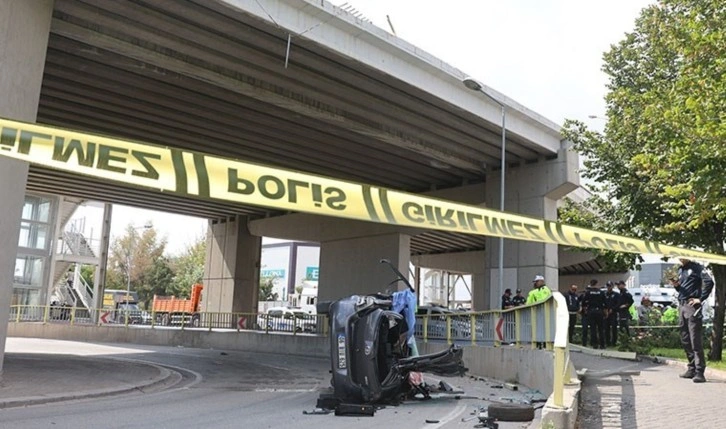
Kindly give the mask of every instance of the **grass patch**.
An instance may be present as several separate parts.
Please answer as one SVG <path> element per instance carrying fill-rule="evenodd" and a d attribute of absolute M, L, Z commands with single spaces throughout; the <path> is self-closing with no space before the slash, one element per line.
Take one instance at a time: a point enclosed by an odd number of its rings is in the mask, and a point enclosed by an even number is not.
<path fill-rule="evenodd" d="M 686 362 L 685 353 L 682 349 L 668 348 L 653 348 L 650 353 L 652 355 L 669 358 L 672 358 L 679 361 Z M 722 354 L 722 359 L 725 359 L 719 362 L 709 361 L 707 363 L 707 367 L 720 370 L 722 371 L 726 371 L 726 352 Z"/>

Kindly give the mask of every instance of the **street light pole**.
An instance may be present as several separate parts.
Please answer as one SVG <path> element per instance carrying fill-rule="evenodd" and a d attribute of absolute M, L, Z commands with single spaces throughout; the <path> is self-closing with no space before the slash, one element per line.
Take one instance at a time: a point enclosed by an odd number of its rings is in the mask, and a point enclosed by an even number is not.
<path fill-rule="evenodd" d="M 483 85 L 476 80 L 470 77 L 466 77 L 462 82 L 468 88 L 482 94 L 501 107 L 501 138 L 500 193 L 500 211 L 504 212 L 505 206 L 505 183 L 506 161 L 506 106 L 501 102 L 483 90 Z M 499 241 L 498 270 L 499 274 L 498 278 L 499 296 L 503 296 L 504 284 L 503 274 L 504 256 L 504 238 L 500 236 Z"/>

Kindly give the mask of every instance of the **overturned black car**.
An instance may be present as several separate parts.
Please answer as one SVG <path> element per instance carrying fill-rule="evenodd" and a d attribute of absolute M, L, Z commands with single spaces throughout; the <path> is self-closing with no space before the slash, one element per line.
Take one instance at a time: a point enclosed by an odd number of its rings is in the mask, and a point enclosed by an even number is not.
<path fill-rule="evenodd" d="M 466 370 L 462 363 L 463 350 L 455 345 L 439 353 L 412 357 L 412 348 L 417 355 L 413 334 L 413 329 L 416 300 L 408 280 L 387 260 L 380 261 L 389 264 L 398 277 L 392 284 L 402 280 L 407 286 L 408 290 L 393 293 L 362 296 L 355 295 L 332 302 L 318 304 L 318 313 L 329 315 L 330 329 L 332 376 L 333 395 L 323 395 L 317 405 L 322 408 L 335 409 L 337 414 L 348 414 L 347 410 L 357 414 L 373 414 L 375 404 L 397 403 L 418 393 L 426 394 L 421 383 L 415 381 L 417 373 L 424 372 L 447 376 L 464 374 Z"/>

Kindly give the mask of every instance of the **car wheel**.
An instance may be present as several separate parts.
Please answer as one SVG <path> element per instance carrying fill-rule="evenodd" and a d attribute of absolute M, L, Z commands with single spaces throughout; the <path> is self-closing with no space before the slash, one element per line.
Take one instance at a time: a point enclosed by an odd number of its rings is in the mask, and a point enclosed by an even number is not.
<path fill-rule="evenodd" d="M 171 325 L 170 324 L 170 318 L 169 314 L 164 314 L 162 317 L 162 325 L 167 326 Z"/>
<path fill-rule="evenodd" d="M 198 315 L 194 315 L 192 318 L 191 325 L 196 328 L 200 326 L 200 316 Z"/>
<path fill-rule="evenodd" d="M 535 414 L 534 406 L 524 404 L 502 403 L 493 403 L 488 406 L 488 417 L 495 418 L 501 421 L 524 422 L 533 421 Z"/>

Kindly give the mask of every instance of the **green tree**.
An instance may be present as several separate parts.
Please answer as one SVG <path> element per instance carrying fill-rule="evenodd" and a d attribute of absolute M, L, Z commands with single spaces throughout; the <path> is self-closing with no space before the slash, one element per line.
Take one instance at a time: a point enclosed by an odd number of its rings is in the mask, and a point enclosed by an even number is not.
<path fill-rule="evenodd" d="M 142 273 L 137 290 L 139 296 L 139 300 L 147 310 L 150 307 L 154 295 L 172 295 L 169 290 L 174 278 L 174 273 L 167 258 L 164 255 L 154 260 L 151 266 L 146 271 Z"/>
<path fill-rule="evenodd" d="M 169 263 L 163 257 L 166 244 L 166 239 L 159 239 L 156 231 L 152 226 L 141 232 L 130 223 L 126 229 L 125 234 L 114 241 L 110 246 L 107 270 L 106 289 L 126 289 L 128 280 L 130 280 L 130 290 L 135 291 L 139 294 L 139 299 L 147 303 L 156 291 L 164 291 L 169 284 L 151 283 L 163 280 L 164 276 L 153 274 L 153 270 L 159 270 L 159 264 Z"/>
<path fill-rule="evenodd" d="M 565 134 L 585 157 L 585 176 L 600 184 L 596 191 L 613 203 L 613 209 L 606 214 L 610 231 L 691 247 L 699 247 L 711 253 L 723 254 L 726 235 L 726 174 L 722 171 L 726 161 L 726 17 L 726 3 L 721 0 L 664 0 L 642 10 L 633 31 L 604 55 L 604 70 L 609 77 L 608 92 L 606 97 L 608 121 L 603 135 L 587 130 L 582 123 L 568 121 L 565 125 Z M 714 265 L 717 307 L 710 359 L 721 360 L 726 288 L 726 266 Z"/>
<path fill-rule="evenodd" d="M 174 276 L 167 294 L 182 297 L 189 297 L 191 290 L 191 286 L 196 283 L 201 283 L 204 273 L 204 268 L 206 252 L 206 237 L 203 236 L 198 238 L 179 256 L 173 259 L 172 264 Z"/>
<path fill-rule="evenodd" d="M 565 224 L 603 231 L 608 229 L 608 214 L 614 210 L 613 205 L 594 194 L 590 199 L 581 204 L 576 203 L 568 199 L 564 203 L 558 210 L 558 220 Z M 602 267 L 599 271 L 604 273 L 625 272 L 631 269 L 640 269 L 639 263 L 643 260 L 641 256 L 630 253 L 620 252 L 591 248 L 569 247 L 568 251 L 579 252 L 588 252 L 594 254 Z"/>
<path fill-rule="evenodd" d="M 273 293 L 276 277 L 274 276 L 270 276 L 266 277 L 260 277 L 259 294 L 259 301 L 277 301 L 278 297 L 278 293 Z"/>
<path fill-rule="evenodd" d="M 80 274 L 88 285 L 93 289 L 94 283 L 94 278 L 96 267 L 93 265 L 82 265 L 81 267 Z"/>

